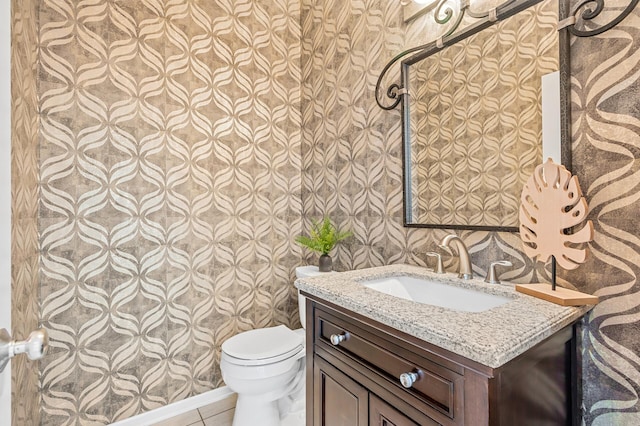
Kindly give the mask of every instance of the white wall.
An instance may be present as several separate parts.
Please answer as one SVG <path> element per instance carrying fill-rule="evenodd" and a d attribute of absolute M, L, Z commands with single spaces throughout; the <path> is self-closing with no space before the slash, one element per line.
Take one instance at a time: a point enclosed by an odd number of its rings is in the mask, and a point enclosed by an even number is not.
<path fill-rule="evenodd" d="M 10 187 L 11 167 L 10 155 L 11 149 L 11 124 L 10 109 L 11 105 L 10 86 L 11 65 L 10 48 L 11 41 L 10 36 L 11 27 L 10 18 L 10 0 L 0 1 L 0 328 L 11 329 L 11 257 L 10 253 L 11 243 L 10 237 L 11 233 L 11 191 Z M 0 376 L 0 424 L 11 424 L 10 364 Z"/>

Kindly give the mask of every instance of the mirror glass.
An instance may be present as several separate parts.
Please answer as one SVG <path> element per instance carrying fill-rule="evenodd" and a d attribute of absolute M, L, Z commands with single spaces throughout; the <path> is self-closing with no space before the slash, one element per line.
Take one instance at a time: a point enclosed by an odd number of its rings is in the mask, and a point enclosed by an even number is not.
<path fill-rule="evenodd" d="M 516 14 L 416 62 L 407 59 L 403 72 L 409 94 L 403 105 L 405 156 L 405 224 L 409 226 L 517 231 L 518 213 L 522 188 L 536 166 L 542 162 L 542 127 L 541 86 L 542 76 L 558 70 L 558 5 L 556 1 L 546 0 Z"/>

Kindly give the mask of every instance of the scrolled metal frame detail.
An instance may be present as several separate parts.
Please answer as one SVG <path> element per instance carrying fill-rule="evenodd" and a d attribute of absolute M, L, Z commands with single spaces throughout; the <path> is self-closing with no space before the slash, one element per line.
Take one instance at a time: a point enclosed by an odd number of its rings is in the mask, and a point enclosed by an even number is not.
<path fill-rule="evenodd" d="M 436 40 L 404 51 L 394 57 L 386 64 L 378 78 L 375 89 L 376 102 L 383 110 L 392 110 L 401 104 L 403 119 L 403 191 L 404 205 L 403 226 L 415 228 L 438 228 L 517 232 L 518 228 L 507 227 L 416 223 L 411 221 L 409 207 L 411 195 L 409 189 L 409 174 L 407 170 L 409 147 L 408 136 L 409 132 L 408 123 L 405 116 L 408 110 L 408 97 L 402 94 L 408 94 L 408 67 L 413 64 L 437 52 L 447 46 L 458 42 L 528 8 L 543 0 L 507 0 L 496 8 L 485 12 L 476 12 L 470 9 L 468 0 L 458 0 L 460 14 L 448 30 Z M 561 162 L 568 170 L 572 170 L 571 141 L 570 56 L 570 36 L 587 37 L 598 35 L 616 26 L 635 9 L 640 0 L 630 0 L 629 4 L 615 19 L 595 29 L 587 30 L 576 28 L 576 24 L 592 21 L 606 9 L 605 0 L 582 0 L 572 9 L 569 0 L 558 0 L 559 37 L 559 54 L 561 121 Z M 386 91 L 387 98 L 393 101 L 390 105 L 383 105 L 381 89 L 382 82 L 389 69 L 402 59 L 400 82 L 394 82 L 389 85 Z M 441 18 L 440 14 L 446 3 L 453 0 L 440 0 L 435 10 L 436 23 L 444 25 L 450 22 L 455 9 L 448 6 Z M 465 14 L 478 20 L 475 23 L 453 34 L 458 28 Z"/>
<path fill-rule="evenodd" d="M 472 11 L 468 0 L 458 0 L 459 12 L 456 20 L 446 32 L 438 38 L 438 42 L 434 41 L 403 51 L 388 62 L 383 69 L 377 80 L 375 91 L 375 96 L 378 106 L 385 110 L 395 109 L 401 102 L 401 95 L 402 85 L 395 82 L 389 85 L 386 91 L 386 97 L 394 101 L 389 105 L 383 105 L 382 100 L 381 87 L 383 79 L 391 67 L 403 58 L 413 53 L 421 51 L 429 51 L 430 53 L 469 36 L 489 26 L 484 23 L 493 20 L 491 16 L 492 10 L 497 21 L 502 20 L 530 6 L 532 2 L 526 2 L 525 8 L 514 4 L 519 0 L 508 0 L 494 9 L 481 12 Z M 568 15 L 575 17 L 575 22 L 567 26 L 568 31 L 573 35 L 579 37 L 588 37 L 597 35 L 607 31 L 617 25 L 632 12 L 640 0 L 631 0 L 628 6 L 614 19 L 608 23 L 592 30 L 583 30 L 576 27 L 576 23 L 592 21 L 606 9 L 605 0 L 581 0 Z M 437 24 L 444 25 L 448 24 L 455 13 L 450 4 L 453 0 L 440 0 L 434 10 L 434 20 Z M 465 14 L 479 20 L 478 24 L 471 26 L 464 37 L 457 36 L 454 40 L 447 40 L 458 28 Z M 563 4 L 560 9 L 567 8 Z M 567 17 L 561 16 L 561 21 Z M 592 8 L 588 6 L 596 5 Z"/>
<path fill-rule="evenodd" d="M 390 110 L 394 109 L 398 106 L 402 99 L 400 93 L 402 88 L 398 83 L 394 83 L 389 86 L 386 91 L 387 98 L 392 99 L 393 103 L 390 105 L 384 105 L 381 101 L 380 96 L 381 84 L 384 77 L 390 68 L 399 60 L 410 54 L 418 51 L 424 49 L 424 46 L 418 46 L 407 50 L 397 55 L 390 61 L 386 64 L 378 78 L 375 89 L 375 95 L 376 101 L 379 107 L 385 110 Z"/>
<path fill-rule="evenodd" d="M 470 8 L 469 0 L 458 0 L 458 8 L 459 12 L 452 24 L 437 40 L 405 50 L 390 60 L 383 69 L 378 78 L 375 89 L 375 96 L 378 106 L 385 110 L 391 110 L 400 105 L 402 85 L 395 82 L 389 85 L 386 91 L 386 97 L 394 102 L 388 105 L 383 104 L 382 90 L 381 86 L 383 80 L 390 68 L 400 60 L 415 52 L 432 52 L 434 48 L 441 49 L 445 47 L 484 29 L 491 25 L 495 21 L 491 17 L 492 11 L 498 22 L 526 8 L 519 6 L 511 7 L 519 0 L 507 0 L 496 8 L 481 12 L 474 11 Z M 434 10 L 433 21 L 440 25 L 446 25 L 450 23 L 456 11 L 451 5 L 454 0 L 440 0 Z M 460 25 L 465 15 L 478 19 L 478 23 L 472 25 L 461 34 L 451 37 Z M 540 0 L 533 1 L 525 1 L 526 7 Z"/>
<path fill-rule="evenodd" d="M 543 0 L 507 0 L 494 9 L 481 12 L 472 11 L 467 3 L 462 3 L 460 7 L 463 13 L 474 18 L 474 22 L 460 29 L 448 28 L 447 34 L 431 42 L 404 52 L 396 56 L 388 63 L 380 77 L 376 89 L 376 95 L 380 95 L 380 89 L 381 82 L 389 68 L 402 59 L 399 82 L 391 84 L 389 91 L 395 98 L 392 106 L 387 106 L 383 109 L 391 109 L 398 105 L 401 105 L 403 144 L 402 158 L 403 162 L 403 226 L 413 228 L 426 228 L 459 229 L 485 231 L 518 232 L 518 227 L 483 225 L 441 223 L 421 223 L 413 220 L 411 209 L 411 185 L 410 132 L 408 115 L 409 107 L 409 96 L 401 96 L 409 92 L 409 67 L 414 64 L 440 51 L 446 46 L 455 44 L 516 14 L 538 3 Z M 562 153 L 562 163 L 571 166 L 570 144 L 563 144 Z M 568 44 L 561 43 L 560 56 L 568 59 L 568 55 L 561 53 L 568 51 Z M 568 67 L 561 66 L 561 75 L 566 76 Z M 562 127 L 563 140 L 570 140 L 565 137 L 569 132 Z M 565 113 L 562 118 L 563 126 L 568 122 L 568 117 Z M 561 104 L 568 105 L 566 97 L 562 96 Z M 565 82 L 561 81 L 561 87 L 569 87 Z M 571 0 L 557 0 L 563 4 Z M 566 34 L 568 39 L 568 31 L 564 30 L 560 34 Z M 379 106 L 381 102 L 377 99 Z"/>
<path fill-rule="evenodd" d="M 571 34 L 578 37 L 591 37 L 605 32 L 619 24 L 619 23 L 631 13 L 638 4 L 640 0 L 631 0 L 625 9 L 615 18 L 606 24 L 590 30 L 583 30 L 576 28 L 576 24 L 580 22 L 591 22 L 605 10 L 605 0 L 581 0 L 574 8 L 571 14 L 575 19 L 575 23 L 568 27 Z M 596 6 L 591 9 L 590 5 Z"/>

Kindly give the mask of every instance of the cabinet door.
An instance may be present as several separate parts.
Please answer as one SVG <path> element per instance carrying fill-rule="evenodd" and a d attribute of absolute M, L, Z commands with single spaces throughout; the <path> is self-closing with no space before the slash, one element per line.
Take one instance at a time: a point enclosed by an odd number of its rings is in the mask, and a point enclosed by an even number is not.
<path fill-rule="evenodd" d="M 369 404 L 370 410 L 370 425 L 373 426 L 419 426 L 419 425 L 373 394 L 370 394 Z M 423 422 L 420 426 L 437 426 L 440 424 L 434 421 L 427 423 Z"/>
<path fill-rule="evenodd" d="M 363 387 L 338 370 L 327 363 L 321 358 L 314 356 L 314 426 L 368 426 L 368 391 Z"/>

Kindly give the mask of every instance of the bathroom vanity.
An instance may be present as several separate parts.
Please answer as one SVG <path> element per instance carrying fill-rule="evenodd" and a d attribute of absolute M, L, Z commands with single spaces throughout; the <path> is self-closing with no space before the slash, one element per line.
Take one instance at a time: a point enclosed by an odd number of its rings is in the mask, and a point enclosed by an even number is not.
<path fill-rule="evenodd" d="M 510 284 L 490 285 L 479 280 L 461 281 L 451 274 L 437 276 L 423 268 L 400 264 L 296 281 L 297 285 L 307 298 L 307 424 L 315 426 L 410 425 L 571 425 L 579 421 L 579 372 L 577 354 L 579 343 L 579 321 L 590 307 L 561 307 L 516 292 Z M 426 304 L 384 294 L 362 284 L 389 276 L 405 276 L 437 281 L 452 286 L 506 298 L 506 303 L 477 312 L 463 311 Z"/>

